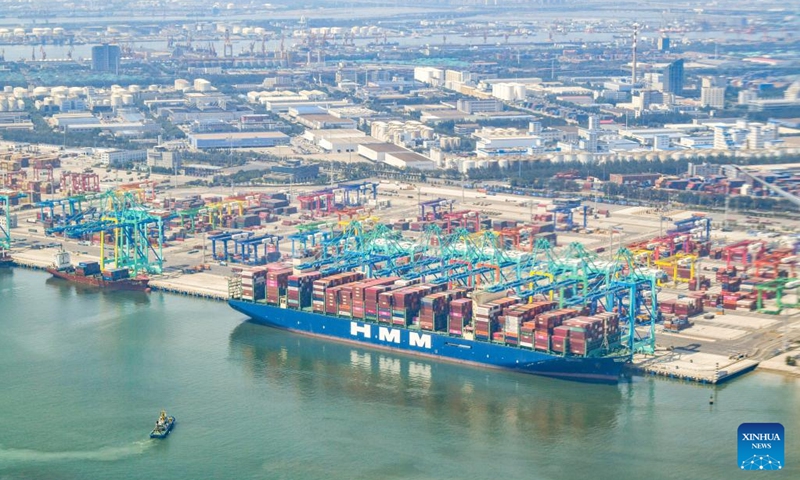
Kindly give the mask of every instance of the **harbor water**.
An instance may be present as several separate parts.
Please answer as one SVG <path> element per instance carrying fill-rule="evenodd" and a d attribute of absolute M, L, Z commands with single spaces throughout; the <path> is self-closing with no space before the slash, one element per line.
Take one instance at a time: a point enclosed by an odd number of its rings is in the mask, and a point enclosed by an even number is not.
<path fill-rule="evenodd" d="M 588 385 L 438 362 L 299 336 L 250 323 L 223 303 L 159 293 L 102 292 L 51 278 L 40 271 L 0 269 L 0 420 L 0 478 L 51 479 L 235 478 L 240 479 L 462 479 L 467 478 L 548 479 L 711 479 L 748 478 L 752 473 L 737 470 L 737 427 L 744 422 L 781 422 L 786 430 L 786 466 L 781 478 L 800 478 L 800 380 L 758 372 L 716 387 L 637 376 L 616 386 Z M 161 408 L 177 418 L 176 428 L 165 441 L 147 438 Z"/>

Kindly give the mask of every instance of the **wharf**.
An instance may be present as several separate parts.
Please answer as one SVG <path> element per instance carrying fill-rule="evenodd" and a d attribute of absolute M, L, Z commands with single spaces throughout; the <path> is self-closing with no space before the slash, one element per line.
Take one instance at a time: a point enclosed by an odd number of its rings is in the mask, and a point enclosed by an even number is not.
<path fill-rule="evenodd" d="M 167 292 L 216 300 L 225 301 L 229 298 L 227 278 L 222 276 L 208 273 L 196 273 L 192 274 L 180 274 L 176 276 L 165 276 L 152 278 L 149 283 L 149 287 L 153 290 L 157 290 Z"/>
<path fill-rule="evenodd" d="M 759 370 L 776 372 L 800 377 L 800 365 L 789 366 L 786 362 L 787 357 L 794 357 L 796 360 L 800 355 L 800 348 L 796 348 L 774 357 L 768 360 L 762 361 L 759 365 Z"/>
<path fill-rule="evenodd" d="M 751 371 L 758 366 L 759 362 L 744 358 L 732 358 L 720 355 L 681 349 L 677 349 L 670 351 L 658 351 L 655 356 L 635 355 L 633 362 L 633 370 L 648 375 L 655 375 L 701 383 L 718 384 L 734 378 Z"/>

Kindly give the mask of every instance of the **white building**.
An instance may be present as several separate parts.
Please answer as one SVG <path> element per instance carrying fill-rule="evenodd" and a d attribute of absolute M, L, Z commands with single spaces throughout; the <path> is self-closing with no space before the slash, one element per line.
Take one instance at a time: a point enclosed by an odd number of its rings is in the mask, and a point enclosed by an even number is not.
<path fill-rule="evenodd" d="M 204 79 L 195 79 L 193 83 L 194 90 L 201 92 L 206 92 L 212 90 L 212 86 L 210 82 Z"/>
<path fill-rule="evenodd" d="M 146 161 L 147 166 L 152 167 L 161 168 L 173 171 L 181 167 L 181 153 L 177 150 L 170 150 L 160 146 L 158 146 L 151 149 L 147 150 Z"/>
<path fill-rule="evenodd" d="M 501 100 L 509 102 L 514 102 L 526 99 L 527 95 L 527 88 L 525 84 L 521 83 L 497 83 L 492 85 L 492 96 Z"/>
<path fill-rule="evenodd" d="M 112 166 L 118 166 L 133 162 L 137 162 L 146 161 L 147 157 L 147 150 L 129 150 L 111 149 L 109 150 L 100 151 L 95 153 L 95 157 L 102 163 Z"/>
<path fill-rule="evenodd" d="M 442 86 L 444 83 L 445 72 L 441 69 L 430 67 L 415 67 L 414 72 L 414 79 L 419 82 L 434 86 Z"/>

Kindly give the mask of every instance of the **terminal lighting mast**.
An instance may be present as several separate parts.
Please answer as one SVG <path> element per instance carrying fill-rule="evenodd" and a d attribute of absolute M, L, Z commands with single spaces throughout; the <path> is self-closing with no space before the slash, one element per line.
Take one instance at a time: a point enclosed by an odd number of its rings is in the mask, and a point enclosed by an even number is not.
<path fill-rule="evenodd" d="M 639 25 L 635 23 L 634 25 L 632 48 L 632 74 L 631 83 L 632 81 L 631 91 L 632 97 L 634 92 L 635 86 L 637 79 L 637 51 L 638 31 Z"/>

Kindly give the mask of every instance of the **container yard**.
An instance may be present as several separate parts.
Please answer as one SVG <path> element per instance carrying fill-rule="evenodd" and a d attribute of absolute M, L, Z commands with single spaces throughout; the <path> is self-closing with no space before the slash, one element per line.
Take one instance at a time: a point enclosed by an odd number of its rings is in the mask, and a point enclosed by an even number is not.
<path fill-rule="evenodd" d="M 558 356 L 594 358 L 619 353 L 629 357 L 641 371 L 711 383 L 723 381 L 790 344 L 798 328 L 779 331 L 780 320 L 798 309 L 795 224 L 772 225 L 736 214 L 727 217 L 700 211 L 611 205 L 568 197 L 551 199 L 478 189 L 382 181 L 341 184 L 323 189 L 252 188 L 239 192 L 162 187 L 158 177 L 113 185 L 74 175 L 46 155 L 32 155 L 25 168 L 21 159 L 12 160 L 28 176 L 54 180 L 31 196 L 32 186 L 20 182 L 4 190 L 6 243 L 17 265 L 47 269 L 62 246 L 78 263 L 99 262 L 101 272 L 128 270 L 131 275 L 149 275 L 151 289 L 220 300 L 232 298 L 330 316 Z M 714 373 L 690 375 L 674 352 L 698 342 L 705 353 L 725 359 Z M 667 375 L 671 366 L 683 370 L 684 375 Z"/>

